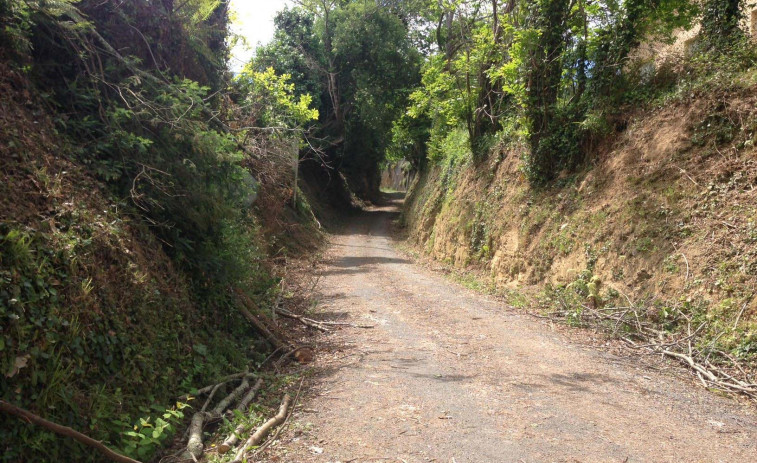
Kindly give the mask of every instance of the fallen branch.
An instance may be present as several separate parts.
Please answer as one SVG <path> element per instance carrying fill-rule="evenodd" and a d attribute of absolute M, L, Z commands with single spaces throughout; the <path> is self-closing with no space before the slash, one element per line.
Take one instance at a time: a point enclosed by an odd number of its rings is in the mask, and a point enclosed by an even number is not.
<path fill-rule="evenodd" d="M 233 447 L 237 444 L 239 440 L 239 435 L 244 431 L 245 425 L 240 423 L 235 429 L 223 442 L 223 443 L 218 446 L 218 450 L 219 454 L 224 454 L 228 452 Z"/>
<path fill-rule="evenodd" d="M 748 298 L 744 303 L 734 322 L 733 327 L 732 329 L 735 331 L 742 316 L 748 304 L 749 300 Z"/>
<path fill-rule="evenodd" d="M 723 389 L 740 392 L 752 397 L 757 396 L 757 385 L 752 384 L 748 384 L 738 380 L 730 381 L 726 376 L 730 376 L 724 374 L 718 370 L 710 370 L 695 361 L 691 356 L 667 350 L 662 350 L 661 354 L 681 360 L 696 372 L 704 382 L 705 380 L 712 385 Z"/>
<path fill-rule="evenodd" d="M 240 385 L 236 388 L 216 405 L 211 412 L 206 412 L 207 407 L 218 388 L 225 383 L 220 383 L 214 386 L 212 391 L 201 410 L 193 415 L 189 431 L 189 437 L 187 445 L 187 451 L 192 457 L 197 458 L 201 456 L 204 448 L 202 437 L 203 425 L 207 419 L 221 416 L 231 403 L 245 391 L 249 386 L 249 379 L 253 375 L 246 373 Z"/>
<path fill-rule="evenodd" d="M 187 442 L 187 450 L 194 458 L 198 458 L 202 453 L 204 446 L 202 442 L 202 428 L 205 421 L 207 419 L 221 416 L 236 398 L 242 395 L 250 385 L 250 379 L 253 375 L 246 373 L 241 382 L 230 394 L 225 397 L 214 407 L 212 412 L 206 413 L 205 411 L 216 390 L 222 383 L 216 385 L 201 410 L 192 416 L 192 423 L 189 428 L 189 439 Z M 261 384 L 261 380 L 258 380 L 257 387 Z"/>
<path fill-rule="evenodd" d="M 62 436 L 69 437 L 83 444 L 96 449 L 106 457 L 111 460 L 121 463 L 140 463 L 140 462 L 115 452 L 102 443 L 68 427 L 49 421 L 33 413 L 4 401 L 0 399 L 0 411 L 16 416 L 23 420 L 37 425 Z"/>
<path fill-rule="evenodd" d="M 305 325 L 309 326 L 324 332 L 330 332 L 325 326 L 347 326 L 351 327 L 369 329 L 375 327 L 372 325 L 362 325 L 345 322 L 322 321 L 298 315 L 281 308 L 277 308 L 275 312 L 287 318 L 298 320 Z"/>
<path fill-rule="evenodd" d="M 261 387 L 263 383 L 262 378 L 257 380 L 257 381 L 250 391 L 245 396 L 240 402 L 236 408 L 238 410 L 244 412 Z"/>
<path fill-rule="evenodd" d="M 713 387 L 732 392 L 738 392 L 753 398 L 757 398 L 757 384 L 748 383 L 737 379 L 717 368 L 708 362 L 708 366 L 703 365 L 695 360 L 693 356 L 669 350 L 663 346 L 677 345 L 679 341 L 675 343 L 663 344 L 652 344 L 640 345 L 627 338 L 621 338 L 632 347 L 638 349 L 646 349 L 658 354 L 679 360 L 694 371 L 700 381 L 706 388 Z"/>
<path fill-rule="evenodd" d="M 232 463 L 241 463 L 243 457 L 249 448 L 253 446 L 258 445 L 273 428 L 283 423 L 286 418 L 291 400 L 290 394 L 286 394 L 277 414 L 272 418 L 267 421 L 255 431 L 246 442 L 242 445 L 240 449 L 236 454 Z"/>
<path fill-rule="evenodd" d="M 367 329 L 371 329 L 375 327 L 375 325 L 367 325 L 357 324 L 346 322 L 319 321 L 318 323 L 325 325 L 334 326 L 347 326 L 351 327 Z"/>
<path fill-rule="evenodd" d="M 275 312 L 282 316 L 287 318 L 294 319 L 307 326 L 319 330 L 323 332 L 327 332 L 331 331 L 320 324 L 319 322 L 312 320 L 306 318 L 281 309 L 276 309 Z"/>
<path fill-rule="evenodd" d="M 206 413 L 203 410 L 194 414 L 192 418 L 189 430 L 189 439 L 187 445 L 187 452 L 195 459 L 201 456 L 204 448 L 202 440 L 202 435 L 203 425 Z"/>
<path fill-rule="evenodd" d="M 195 395 L 199 396 L 212 391 L 216 387 L 224 384 L 236 379 L 242 379 L 250 373 L 246 371 L 243 372 L 232 374 L 222 378 L 218 383 L 206 386 L 202 388 L 198 389 Z M 186 400 L 193 394 L 184 394 L 177 399 L 181 400 Z"/>
<path fill-rule="evenodd" d="M 732 356 L 720 354 L 733 365 L 719 368 L 709 361 L 710 355 L 716 352 L 715 347 L 718 339 L 727 332 L 721 332 L 710 341 L 710 347 L 703 350 L 694 348 L 701 331 L 707 326 L 707 322 L 702 322 L 694 331 L 691 325 L 692 319 L 679 309 L 671 314 L 673 318 L 665 320 L 671 323 L 686 323 L 687 335 L 675 338 L 668 332 L 659 330 L 656 325 L 642 318 L 634 303 L 626 295 L 619 291 L 628 302 L 628 307 L 610 307 L 596 308 L 586 305 L 571 307 L 562 300 L 559 300 L 563 309 L 552 313 L 552 317 L 577 317 L 583 322 L 601 326 L 610 325 L 607 330 L 614 336 L 624 327 L 631 331 L 630 337 L 640 341 L 636 342 L 626 337 L 619 338 L 635 349 L 643 349 L 652 354 L 657 354 L 677 360 L 693 371 L 696 376 L 705 387 L 720 389 L 727 392 L 743 394 L 753 399 L 757 399 L 757 386 L 746 372 Z M 723 370 L 734 367 L 739 370 L 743 378 L 739 379 Z M 735 321 L 736 327 L 744 310 L 743 306 Z"/>
<path fill-rule="evenodd" d="M 220 383 L 216 385 L 215 385 L 209 395 L 200 411 L 202 413 L 204 413 L 211 402 L 216 393 L 224 383 Z"/>
<path fill-rule="evenodd" d="M 213 411 L 214 415 L 221 415 L 229 406 L 235 399 L 239 397 L 250 387 L 249 378 L 253 376 L 248 374 L 243 380 L 240 385 L 236 388 L 226 397 L 217 404 Z"/>
<path fill-rule="evenodd" d="M 223 442 L 218 448 L 218 452 L 221 454 L 225 454 L 238 443 L 240 434 L 244 431 L 245 425 L 240 423 L 235 429 Z M 240 402 L 236 409 L 240 411 L 245 411 L 247 407 L 262 385 L 263 381 L 261 378 L 256 383 L 244 398 Z"/>
<path fill-rule="evenodd" d="M 277 439 L 280 434 L 285 428 L 288 421 L 291 417 L 293 413 L 289 413 L 283 423 L 277 429 L 275 433 L 266 443 L 261 446 L 255 451 L 254 456 L 258 455 L 264 450 L 273 442 Z M 297 405 L 305 378 L 303 377 L 301 381 L 294 399 L 291 406 L 294 411 Z"/>
<path fill-rule="evenodd" d="M 239 308 L 244 317 L 251 323 L 256 330 L 260 333 L 277 349 L 285 349 L 289 347 L 286 344 L 280 340 L 259 320 L 251 313 L 248 307 L 255 307 L 254 303 L 242 290 L 234 290 L 239 297 L 242 303 Z"/>
<path fill-rule="evenodd" d="M 195 451 L 189 448 L 190 442 L 195 448 L 197 439 L 201 439 L 203 423 L 206 417 L 206 411 L 208 407 L 219 388 L 234 379 L 242 377 L 243 378 L 249 374 L 245 372 L 243 373 L 231 375 L 226 377 L 225 380 L 214 385 L 207 386 L 198 391 L 198 395 L 203 394 L 209 390 L 210 392 L 201 409 L 193 415 L 191 423 L 194 424 L 199 420 L 199 427 L 191 425 L 185 432 L 182 439 L 186 439 L 189 435 L 188 446 L 189 453 L 196 457 L 199 455 L 194 455 Z M 180 400 L 186 400 L 190 395 L 180 396 Z M 201 453 L 202 449 L 200 448 L 199 452 Z"/>

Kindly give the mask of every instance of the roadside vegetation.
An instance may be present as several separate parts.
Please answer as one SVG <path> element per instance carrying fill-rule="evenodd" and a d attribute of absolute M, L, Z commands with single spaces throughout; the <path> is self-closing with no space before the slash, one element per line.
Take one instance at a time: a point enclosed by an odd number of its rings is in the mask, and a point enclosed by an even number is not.
<path fill-rule="evenodd" d="M 287 76 L 249 69 L 232 76 L 227 70 L 229 12 L 224 2 L 197 0 L 181 2 L 23 1 L 0 1 L 0 266 L 0 398 L 102 441 L 119 453 L 147 462 L 182 435 L 197 404 L 188 393 L 227 374 L 257 369 L 276 347 L 265 331 L 265 309 L 281 298 L 282 258 L 317 245 L 320 233 L 305 195 L 297 195 L 291 167 L 296 163 L 304 124 L 319 117 L 308 95 L 296 95 Z M 98 452 L 3 413 L 0 417 L 0 452 L 3 461 L 99 461 Z M 243 311 L 250 310 L 260 323 L 253 327 Z"/>
<path fill-rule="evenodd" d="M 531 305 L 577 326 L 599 326 L 633 347 L 667 355 L 688 365 L 705 385 L 754 396 L 757 349 L 755 147 L 757 140 L 757 51 L 746 27 L 746 4 L 733 0 L 599 0 L 421 0 L 401 1 L 301 0 L 277 14 L 275 35 L 237 74 L 228 70 L 230 10 L 224 1 L 0 0 L 0 409 L 28 418 L 41 417 L 94 438 L 102 448 L 143 462 L 173 456 L 228 461 L 245 459 L 297 401 L 297 378 L 278 371 L 289 359 L 308 364 L 313 352 L 295 342 L 299 329 L 325 331 L 340 324 L 298 314 L 311 290 L 287 277 L 298 265 L 291 257 L 311 254 L 323 240 L 322 229 L 356 205 L 379 199 L 382 169 L 394 164 L 394 184 L 404 187 L 413 178 L 402 222 L 417 249 L 458 269 L 473 270 L 485 278 L 460 277 L 468 286 L 506 293 L 515 306 Z M 99 461 L 92 449 L 4 413 L 0 415 L 0 452 L 3 461 Z M 679 49 L 681 32 L 701 26 Z M 216 451 L 235 436 L 236 451 Z"/>
<path fill-rule="evenodd" d="M 666 355 L 686 364 L 707 386 L 754 396 L 755 276 L 750 237 L 756 204 L 753 196 L 755 125 L 754 97 L 757 53 L 745 16 L 752 8 L 740 2 L 654 2 L 594 3 L 551 1 L 530 3 L 460 2 L 438 8 L 437 50 L 423 62 L 422 85 L 411 93 L 407 113 L 394 123 L 394 151 L 415 159 L 421 173 L 409 194 L 403 221 L 410 237 L 427 254 L 457 269 L 479 275 L 469 284 L 505 294 L 520 306 L 530 306 L 575 325 L 599 327 L 635 348 Z M 680 35 L 695 28 L 684 43 Z"/>

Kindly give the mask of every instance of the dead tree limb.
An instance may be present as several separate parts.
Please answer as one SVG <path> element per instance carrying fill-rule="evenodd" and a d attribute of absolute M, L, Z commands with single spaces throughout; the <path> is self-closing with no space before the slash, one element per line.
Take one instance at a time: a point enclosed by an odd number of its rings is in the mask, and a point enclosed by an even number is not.
<path fill-rule="evenodd" d="M 192 418 L 189 430 L 189 439 L 187 445 L 187 450 L 191 456 L 195 459 L 201 456 L 204 448 L 202 440 L 202 435 L 203 425 L 206 413 L 203 410 L 194 414 Z"/>
<path fill-rule="evenodd" d="M 68 427 L 49 421 L 33 413 L 4 401 L 0 399 L 0 411 L 16 416 L 23 420 L 37 425 L 62 436 L 69 437 L 83 444 L 96 449 L 106 457 L 111 460 L 121 463 L 140 463 L 140 462 L 115 452 L 102 443 Z"/>
<path fill-rule="evenodd" d="M 244 431 L 245 425 L 240 423 L 235 429 L 223 442 L 218 448 L 218 452 L 221 454 L 225 454 L 238 443 L 240 434 Z M 240 402 L 236 409 L 240 411 L 244 412 L 262 385 L 263 381 L 262 379 L 258 379 L 254 386 Z"/>
<path fill-rule="evenodd" d="M 330 331 L 326 326 L 345 326 L 369 329 L 375 327 L 372 325 L 365 325 L 355 324 L 347 322 L 343 322 L 321 321 L 295 314 L 287 310 L 278 307 L 275 312 L 285 317 L 299 321 L 305 325 L 309 326 L 324 332 L 328 332 Z"/>
<path fill-rule="evenodd" d="M 218 450 L 219 454 L 225 454 L 238 443 L 239 439 L 239 435 L 244 431 L 245 425 L 240 423 L 235 429 L 223 442 L 223 443 L 219 445 Z"/>
<path fill-rule="evenodd" d="M 257 449 L 253 455 L 254 456 L 258 455 L 268 447 L 273 442 L 274 442 L 285 428 L 288 421 L 292 416 L 293 412 L 287 415 L 284 421 L 277 429 L 273 436 L 264 444 Z M 301 381 L 296 394 L 294 400 L 291 405 L 292 410 L 296 409 L 297 404 L 304 382 L 304 376 Z"/>
<path fill-rule="evenodd" d="M 752 398 L 757 398 L 757 384 L 749 383 L 739 380 L 715 367 L 710 363 L 706 366 L 696 361 L 692 355 L 688 355 L 670 350 L 662 346 L 669 346 L 672 344 L 650 344 L 640 345 L 627 338 L 621 338 L 635 349 L 646 349 L 651 352 L 660 354 L 680 361 L 692 370 L 705 387 L 713 387 L 727 391 L 740 393 Z"/>
<path fill-rule="evenodd" d="M 240 402 L 236 408 L 238 411 L 244 412 L 261 387 L 264 379 L 260 378 L 251 389 Z"/>
<path fill-rule="evenodd" d="M 213 390 L 201 410 L 193 415 L 189 431 L 189 439 L 187 445 L 187 451 L 195 458 L 201 457 L 204 447 L 202 436 L 203 426 L 206 420 L 211 418 L 220 417 L 233 401 L 244 393 L 250 386 L 249 380 L 253 375 L 247 373 L 238 387 L 236 388 L 216 405 L 211 412 L 206 412 L 206 409 L 217 389 L 224 383 L 220 383 L 214 386 Z"/>
<path fill-rule="evenodd" d="M 287 349 L 288 345 L 279 339 L 259 320 L 250 311 L 250 309 L 254 309 L 256 305 L 243 291 L 236 289 L 234 291 L 238 296 L 242 304 L 240 306 L 240 310 L 242 314 L 253 326 L 257 331 L 261 334 L 276 348 Z"/>
<path fill-rule="evenodd" d="M 709 369 L 695 361 L 691 356 L 663 349 L 659 352 L 667 356 L 681 360 L 697 373 L 697 374 L 704 384 L 705 380 L 713 386 L 719 388 L 743 393 L 754 398 L 757 394 L 757 385 L 745 383 L 721 372 L 715 369 Z"/>
<path fill-rule="evenodd" d="M 243 380 L 239 386 L 232 391 L 229 395 L 219 402 L 213 410 L 215 415 L 221 415 L 231 404 L 235 400 L 243 394 L 250 386 L 249 379 L 253 375 L 247 375 Z"/>
<path fill-rule="evenodd" d="M 217 386 L 222 385 L 230 381 L 243 378 L 250 373 L 246 371 L 229 375 L 220 379 L 218 383 L 206 386 L 197 390 L 196 394 L 193 394 L 198 396 L 212 391 Z M 181 400 L 187 400 L 191 394 L 184 394 L 177 399 Z"/>
<path fill-rule="evenodd" d="M 320 324 L 320 323 L 281 309 L 278 309 L 274 311 L 284 317 L 296 320 L 305 325 L 313 328 L 323 332 L 329 332 L 331 331 Z"/>
<path fill-rule="evenodd" d="M 241 447 L 236 454 L 232 463 L 241 463 L 243 457 L 249 448 L 255 445 L 258 445 L 273 428 L 281 424 L 286 418 L 291 400 L 290 394 L 286 394 L 280 406 L 278 413 L 259 427 Z"/>
<path fill-rule="evenodd" d="M 347 326 L 356 328 L 371 329 L 375 327 L 374 325 L 367 325 L 357 324 L 346 322 L 319 321 L 317 322 L 323 325 L 334 326 Z"/>
<path fill-rule="evenodd" d="M 270 332 L 266 326 L 260 321 L 248 310 L 244 307 L 240 307 L 240 310 L 244 316 L 255 328 L 259 332 L 265 336 L 268 341 L 276 348 L 287 348 L 287 345 Z"/>

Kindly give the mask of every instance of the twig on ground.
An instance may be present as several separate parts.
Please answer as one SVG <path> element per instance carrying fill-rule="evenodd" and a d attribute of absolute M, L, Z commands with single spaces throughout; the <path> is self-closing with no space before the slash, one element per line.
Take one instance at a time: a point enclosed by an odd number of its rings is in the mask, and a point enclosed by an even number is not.
<path fill-rule="evenodd" d="M 737 327 L 741 317 L 743 314 L 748 304 L 749 300 L 749 299 L 747 299 L 742 306 L 742 307 L 735 320 L 733 326 L 733 330 L 736 330 Z"/>
<path fill-rule="evenodd" d="M 732 364 L 725 368 L 738 370 L 742 379 L 737 378 L 710 362 L 711 354 L 721 352 L 715 348 L 718 340 L 726 333 L 721 332 L 709 341 L 708 347 L 697 347 L 696 339 L 708 324 L 705 320 L 696 329 L 692 330 L 692 318 L 679 309 L 673 312 L 673 322 L 686 324 L 686 336 L 671 340 L 672 333 L 656 329 L 652 323 L 642 320 L 629 297 L 620 292 L 628 302 L 629 307 L 596 309 L 582 304 L 581 318 L 587 323 L 602 324 L 613 323 L 612 335 L 617 334 L 624 325 L 631 330 L 630 336 L 642 341 L 637 343 L 626 336 L 620 338 L 635 349 L 645 350 L 652 354 L 657 354 L 677 360 L 692 370 L 702 384 L 709 388 L 715 388 L 734 393 L 742 394 L 757 400 L 757 384 L 752 383 L 750 377 L 732 356 L 725 355 L 721 356 Z M 575 309 L 567 308 L 563 311 L 557 312 L 557 316 L 568 316 L 576 313 Z M 746 306 L 744 306 L 735 320 L 734 330 Z M 627 318 L 630 312 L 632 319 Z"/>
<path fill-rule="evenodd" d="M 681 255 L 684 259 L 686 265 L 686 269 L 685 282 L 687 282 L 689 278 L 689 274 L 690 270 L 689 263 L 687 258 L 684 253 L 680 253 Z"/>
<path fill-rule="evenodd" d="M 307 326 L 318 330 L 324 332 L 329 332 L 330 330 L 323 326 L 319 323 L 315 321 L 306 318 L 281 309 L 275 309 L 278 314 L 287 318 L 294 319 Z"/>
<path fill-rule="evenodd" d="M 679 360 L 694 371 L 697 376 L 706 388 L 713 387 L 724 390 L 741 393 L 752 398 L 757 398 L 757 384 L 748 383 L 744 381 L 737 379 L 714 366 L 710 363 L 706 366 L 699 363 L 694 359 L 693 355 L 688 355 L 673 351 L 666 348 L 659 344 L 638 345 L 628 338 L 621 338 L 634 348 L 639 349 L 646 349 L 654 353 L 656 353 Z M 678 345 L 682 340 L 677 342 L 669 345 Z"/>
<path fill-rule="evenodd" d="M 213 389 L 230 381 L 237 379 L 241 379 L 250 373 L 246 371 L 238 373 L 232 374 L 222 378 L 218 383 L 206 386 L 197 390 L 197 393 L 193 395 L 198 396 L 213 391 Z M 181 400 L 186 400 L 193 394 L 184 394 L 177 399 Z"/>

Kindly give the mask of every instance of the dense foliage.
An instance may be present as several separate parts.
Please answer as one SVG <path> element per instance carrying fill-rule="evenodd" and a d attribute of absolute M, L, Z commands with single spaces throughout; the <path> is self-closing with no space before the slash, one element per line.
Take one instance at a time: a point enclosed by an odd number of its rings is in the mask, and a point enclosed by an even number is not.
<path fill-rule="evenodd" d="M 318 116 L 308 95 L 296 96 L 288 76 L 249 69 L 232 79 L 227 70 L 228 3 L 214 0 L 105 2 L 98 0 L 0 0 L 0 32 L 3 181 L 0 239 L 0 398 L 82 431 L 134 457 L 147 460 L 169 439 L 184 415 L 176 397 L 223 374 L 244 369 L 267 355 L 265 347 L 238 312 L 239 292 L 262 302 L 273 296 L 277 283 L 265 261 L 267 246 L 261 233 L 260 196 L 269 200 L 263 207 L 277 208 L 291 199 L 291 164 L 276 167 L 279 177 L 268 176 L 270 152 L 291 159 L 291 146 L 298 144 L 301 125 Z M 97 461 L 90 450 L 4 415 L 0 419 L 0 452 L 4 461 Z M 18 109 L 15 120 L 6 112 Z"/>
<path fill-rule="evenodd" d="M 169 439 L 186 406 L 173 401 L 180 393 L 233 369 L 240 370 L 264 349 L 238 314 L 239 294 L 264 302 L 278 287 L 264 261 L 269 247 L 259 229 L 277 221 L 282 210 L 311 217 L 297 184 L 300 164 L 321 173 L 324 184 L 344 175 L 353 191 L 366 199 L 377 196 L 382 164 L 403 158 L 416 170 L 430 162 L 443 164 L 445 175 L 465 162 L 483 163 L 504 143 L 522 147 L 522 171 L 534 185 L 545 185 L 584 162 L 594 143 L 623 126 L 620 111 L 672 86 L 680 76 L 754 66 L 755 52 L 742 30 L 742 0 L 411 0 L 303 0 L 277 14 L 275 39 L 257 50 L 255 58 L 234 77 L 227 71 L 229 10 L 222 0 L 140 0 L 113 2 L 98 0 L 0 0 L 0 153 L 4 158 L 0 196 L 0 397 L 88 433 L 129 454 L 148 459 Z M 4 460 L 93 460 L 88 451 L 6 417 L 0 417 L 0 447 Z M 654 57 L 635 56 L 641 43 L 672 42 L 674 32 L 690 28 L 701 21 L 701 45 L 671 80 Z M 488 252 L 482 239 L 475 238 L 477 251 Z"/>
<path fill-rule="evenodd" d="M 414 46 L 408 20 L 401 13 L 402 1 L 393 7 L 371 2 L 343 2 L 324 0 L 301 2 L 301 6 L 280 12 L 276 18 L 276 33 L 273 41 L 258 50 L 252 64 L 259 72 L 271 66 L 278 74 L 289 74 L 298 92 L 313 94 L 320 116 L 311 133 L 316 145 L 312 147 L 321 154 L 317 159 L 324 167 L 345 173 L 353 190 L 362 197 L 372 197 L 377 193 L 380 176 L 379 168 L 385 155 L 393 122 L 404 110 L 410 88 L 418 82 L 419 52 Z"/>
<path fill-rule="evenodd" d="M 312 95 L 320 112 L 319 121 L 311 126 L 327 165 L 347 174 L 353 188 L 364 197 L 376 192 L 378 165 L 404 156 L 417 169 L 428 158 L 435 160 L 454 154 L 445 151 L 464 130 L 470 159 L 483 161 L 497 142 L 522 143 L 525 149 L 523 171 L 534 184 L 547 184 L 563 171 L 581 165 L 591 147 L 617 127 L 615 118 L 627 105 L 638 103 L 671 83 L 655 58 L 637 54 L 640 44 L 673 43 L 676 33 L 690 29 L 701 19 L 704 49 L 715 55 L 745 45 L 741 28 L 743 1 L 712 0 L 702 3 L 691 0 L 641 0 L 588 2 L 584 0 L 457 0 L 398 2 L 376 2 L 309 0 L 281 12 L 276 19 L 276 39 L 258 50 L 252 65 L 259 73 L 271 66 L 278 75 L 290 75 L 298 93 Z"/>
<path fill-rule="evenodd" d="M 446 150 L 451 137 L 458 137 L 461 129 L 467 133 L 469 158 L 479 161 L 487 157 L 494 142 L 522 143 L 525 151 L 523 171 L 534 184 L 544 184 L 584 161 L 591 146 L 616 128 L 614 118 L 629 104 L 637 103 L 671 82 L 656 77 L 664 75 L 665 69 L 655 69 L 654 57 L 633 56 L 641 43 L 673 43 L 673 33 L 692 28 L 700 14 L 700 3 L 687 0 L 641 0 L 588 2 L 581 0 L 538 0 L 525 2 L 490 0 L 459 0 L 429 3 L 417 12 L 424 17 L 434 20 L 428 36 L 436 39 L 435 45 L 423 64 L 422 84 L 412 94 L 407 114 L 395 121 L 393 153 L 404 150 L 408 159 L 418 158 L 418 149 L 412 149 L 428 137 L 428 156 L 433 159 L 460 155 Z M 713 0 L 705 3 L 702 35 L 749 45 L 729 38 L 745 36 L 740 30 L 741 6 L 739 2 Z M 742 53 L 743 65 L 748 66 L 751 58 Z M 712 46 L 711 51 L 721 53 L 724 47 Z M 429 121 L 428 130 L 417 130 Z M 418 121 L 410 125 L 408 117 Z"/>

